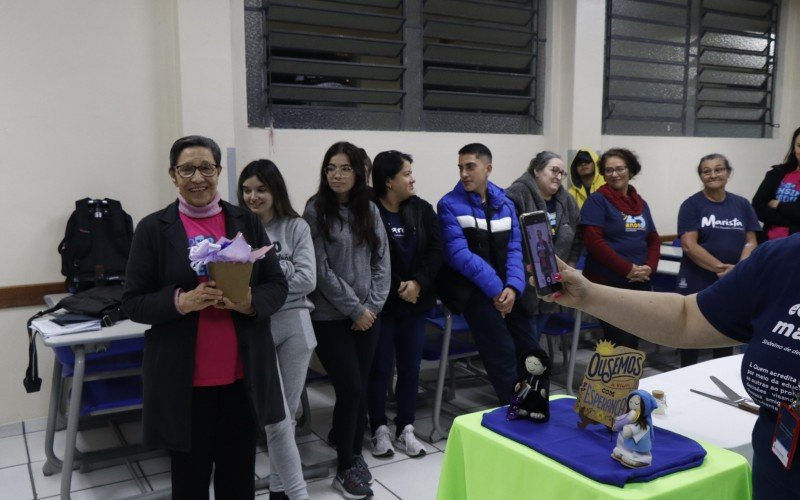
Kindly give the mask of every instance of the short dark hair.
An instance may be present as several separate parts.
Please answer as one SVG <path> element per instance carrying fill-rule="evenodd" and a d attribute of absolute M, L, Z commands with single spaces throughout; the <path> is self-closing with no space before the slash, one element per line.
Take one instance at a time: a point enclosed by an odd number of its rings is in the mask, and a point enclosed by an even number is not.
<path fill-rule="evenodd" d="M 193 135 L 180 138 L 174 142 L 170 150 L 170 167 L 174 167 L 177 166 L 177 161 L 182 151 L 187 148 L 194 147 L 202 147 L 210 150 L 216 164 L 221 165 L 221 152 L 217 143 L 213 140 L 209 138 L 197 135 Z"/>
<path fill-rule="evenodd" d="M 726 170 L 732 171 L 732 167 L 729 162 L 727 158 L 723 155 L 718 153 L 712 153 L 701 158 L 699 162 L 697 167 L 697 171 L 698 175 L 701 175 L 701 167 L 704 162 L 713 160 L 717 159 L 721 159 L 723 162 Z"/>
<path fill-rule="evenodd" d="M 372 167 L 372 182 L 374 195 L 379 198 L 385 196 L 387 191 L 386 185 L 386 181 L 393 178 L 402 170 L 404 162 L 413 163 L 413 159 L 411 155 L 394 150 L 382 152 L 375 156 Z"/>
<path fill-rule="evenodd" d="M 244 201 L 243 192 L 243 183 L 249 178 L 254 176 L 262 183 L 266 186 L 273 198 L 273 210 L 277 218 L 290 217 L 299 217 L 299 215 L 293 208 L 289 199 L 287 187 L 284 179 L 277 166 L 271 161 L 267 159 L 259 159 L 248 164 L 242 171 L 238 179 L 237 196 L 239 202 L 239 206 L 246 209 L 248 208 Z"/>
<path fill-rule="evenodd" d="M 479 157 L 487 157 L 490 164 L 492 160 L 492 154 L 488 147 L 480 143 L 471 143 L 462 147 L 458 152 L 459 155 L 473 154 Z"/>
<path fill-rule="evenodd" d="M 625 163 L 629 173 L 629 178 L 632 178 L 641 171 L 641 166 L 636 155 L 631 150 L 623 148 L 612 148 L 603 153 L 599 161 L 599 166 L 600 172 L 605 178 L 605 164 L 608 159 L 612 157 L 621 158 Z"/>

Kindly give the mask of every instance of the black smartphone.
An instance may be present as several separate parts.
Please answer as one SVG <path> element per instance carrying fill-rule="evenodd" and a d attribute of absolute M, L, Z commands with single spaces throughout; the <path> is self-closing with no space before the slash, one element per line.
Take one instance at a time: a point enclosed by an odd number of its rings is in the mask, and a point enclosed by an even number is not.
<path fill-rule="evenodd" d="M 558 271 L 555 250 L 553 245 L 551 228 L 547 213 L 543 211 L 537 211 L 520 215 L 520 224 L 529 260 L 533 268 L 533 275 L 536 286 L 537 295 L 542 296 L 548 295 L 562 289 L 562 285 L 553 278 Z"/>

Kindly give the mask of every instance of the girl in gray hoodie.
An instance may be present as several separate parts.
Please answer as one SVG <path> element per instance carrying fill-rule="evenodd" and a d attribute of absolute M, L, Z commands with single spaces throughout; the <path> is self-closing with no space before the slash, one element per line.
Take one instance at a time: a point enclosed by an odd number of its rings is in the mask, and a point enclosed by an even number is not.
<path fill-rule="evenodd" d="M 298 408 L 312 351 L 316 345 L 310 314 L 314 307 L 308 296 L 316 287 L 316 264 L 309 226 L 291 206 L 285 182 L 278 168 L 272 161 L 263 159 L 249 163 L 241 173 L 238 183 L 238 197 L 240 206 L 248 208 L 260 218 L 280 260 L 280 265 L 288 284 L 288 296 L 282 308 L 271 317 L 271 330 L 278 357 L 280 371 L 287 408 L 285 421 L 266 427 L 269 448 L 270 470 L 269 486 L 272 498 L 308 498 L 294 435 L 294 416 Z"/>
<path fill-rule="evenodd" d="M 317 264 L 317 289 L 310 295 L 315 307 L 312 318 L 318 345 L 316 351 L 334 387 L 336 398 L 333 417 L 333 431 L 337 452 L 337 473 L 332 486 L 349 498 L 365 498 L 373 494 L 369 484 L 372 478 L 361 453 L 366 416 L 368 376 L 378 340 L 379 314 L 388 296 L 390 283 L 390 259 L 386 232 L 367 184 L 363 156 L 355 145 L 340 141 L 329 148 L 323 159 L 318 190 L 306 206 L 304 217 L 310 226 Z"/>

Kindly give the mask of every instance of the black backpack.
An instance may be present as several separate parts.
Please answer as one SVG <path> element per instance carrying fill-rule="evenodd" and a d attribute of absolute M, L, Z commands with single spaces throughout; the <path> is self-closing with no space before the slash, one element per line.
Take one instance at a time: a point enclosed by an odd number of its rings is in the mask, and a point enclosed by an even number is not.
<path fill-rule="evenodd" d="M 94 199 L 86 198 L 75 202 L 75 209 L 68 220 L 64 237 L 58 247 L 62 262 L 61 272 L 66 278 L 66 282 L 71 291 L 80 291 L 97 284 L 124 281 L 125 272 L 133 234 L 132 217 L 123 210 L 119 201 L 108 199 Z"/>

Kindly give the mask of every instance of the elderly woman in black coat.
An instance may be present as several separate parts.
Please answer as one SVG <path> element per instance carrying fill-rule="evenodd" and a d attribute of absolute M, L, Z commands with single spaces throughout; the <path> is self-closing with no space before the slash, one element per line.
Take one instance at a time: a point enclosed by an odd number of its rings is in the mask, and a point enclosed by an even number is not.
<path fill-rule="evenodd" d="M 216 497 L 253 499 L 256 438 L 261 427 L 284 419 L 284 405 L 269 324 L 270 315 L 281 307 L 287 294 L 287 285 L 274 250 L 253 265 L 248 298 L 234 304 L 209 279 L 204 265 L 196 271 L 189 264 L 188 247 L 205 240 L 232 239 L 239 231 L 254 249 L 270 243 L 257 216 L 221 200 L 217 190 L 221 153 L 215 141 L 196 135 L 178 139 L 171 148 L 169 175 L 179 191 L 178 200 L 143 219 L 134 233 L 122 306 L 132 320 L 152 326 L 145 334 L 146 344 L 143 365 L 143 442 L 148 446 L 168 449 L 171 453 L 173 498 L 206 499 L 213 467 Z"/>

